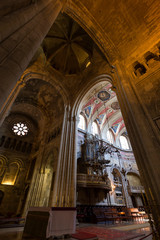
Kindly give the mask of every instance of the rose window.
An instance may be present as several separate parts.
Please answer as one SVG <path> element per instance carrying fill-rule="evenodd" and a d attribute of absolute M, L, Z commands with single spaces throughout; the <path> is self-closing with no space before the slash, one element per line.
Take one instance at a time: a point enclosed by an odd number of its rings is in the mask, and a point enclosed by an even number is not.
<path fill-rule="evenodd" d="M 29 129 L 28 128 L 26 125 L 26 124 L 19 122 L 21 123 L 18 123 L 14 124 L 13 128 L 12 129 L 15 134 L 19 136 L 22 136 L 27 135 Z"/>

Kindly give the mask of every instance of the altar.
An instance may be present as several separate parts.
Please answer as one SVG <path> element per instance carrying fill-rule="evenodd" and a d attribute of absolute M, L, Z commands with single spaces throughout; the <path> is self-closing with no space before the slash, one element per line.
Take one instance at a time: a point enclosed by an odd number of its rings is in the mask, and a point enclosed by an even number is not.
<path fill-rule="evenodd" d="M 31 207 L 28 212 L 25 224 L 23 235 L 25 237 L 39 237 L 44 239 L 49 237 L 58 236 L 75 233 L 76 225 L 76 208 L 68 207 L 54 207 L 50 208 L 46 207 Z"/>

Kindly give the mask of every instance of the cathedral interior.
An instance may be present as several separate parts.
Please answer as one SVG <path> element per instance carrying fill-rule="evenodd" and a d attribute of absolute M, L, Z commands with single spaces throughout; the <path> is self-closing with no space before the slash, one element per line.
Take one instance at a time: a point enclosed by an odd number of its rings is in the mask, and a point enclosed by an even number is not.
<path fill-rule="evenodd" d="M 28 230 L 34 237 L 32 225 L 37 221 L 37 228 L 34 232 L 40 232 L 41 226 L 47 225 L 51 218 L 59 221 L 58 211 L 64 211 L 74 229 L 77 224 L 95 224 L 112 221 L 114 226 L 117 222 L 137 221 L 148 219 L 153 239 L 160 239 L 160 90 L 160 0 L 125 0 L 106 1 L 102 0 L 23 0 L 19 1 L 7 0 L 2 0 L 0 4 L 0 71 L 1 75 L 0 86 L 0 237 L 2 228 L 10 222 L 25 220 L 24 235 Z M 104 238 L 106 239 L 125 239 L 127 238 Z M 70 230 L 62 234 L 71 234 Z"/>

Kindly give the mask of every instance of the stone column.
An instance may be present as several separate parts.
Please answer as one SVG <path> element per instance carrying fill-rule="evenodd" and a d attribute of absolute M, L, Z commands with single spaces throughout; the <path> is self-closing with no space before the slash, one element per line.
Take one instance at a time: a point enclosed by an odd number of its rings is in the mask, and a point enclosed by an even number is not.
<path fill-rule="evenodd" d="M 25 85 L 25 81 L 23 80 L 21 81 L 20 79 L 16 84 L 16 85 L 9 96 L 8 97 L 6 101 L 2 111 L 0 113 L 0 127 L 2 123 L 9 113 L 9 111 L 14 102 L 20 91 Z"/>
<path fill-rule="evenodd" d="M 65 110 L 64 119 L 62 131 L 61 142 L 59 154 L 58 164 L 55 178 L 53 194 L 52 201 L 52 206 L 63 207 L 75 207 L 76 205 L 76 186 L 77 164 L 76 154 L 77 136 L 77 121 L 76 117 L 72 116 L 70 107 L 66 105 Z"/>
<path fill-rule="evenodd" d="M 3 8 L 0 9 L 0 15 L 4 17 L 0 19 L 0 30 L 1 34 L 0 43 L 0 73 L 1 77 L 0 90 L 0 112 L 5 108 L 7 99 L 16 85 L 16 83 L 28 65 L 33 56 L 51 27 L 64 4 L 66 0 L 49 0 L 31 1 L 25 0 L 21 1 L 6 0 L 2 0 L 2 4 Z"/>
<path fill-rule="evenodd" d="M 124 66 L 117 63 L 117 70 L 115 67 L 115 75 L 114 82 L 115 80 L 116 91 L 125 123 L 131 142 L 136 160 L 140 173 L 143 185 L 145 188 L 145 190 L 152 213 L 154 218 L 157 231 L 160 233 L 160 186 L 159 182 L 160 178 L 160 145 L 156 130 L 155 129 L 144 106 L 142 104 L 140 98 L 137 93 L 133 83 L 130 80 L 129 76 L 126 72 Z"/>

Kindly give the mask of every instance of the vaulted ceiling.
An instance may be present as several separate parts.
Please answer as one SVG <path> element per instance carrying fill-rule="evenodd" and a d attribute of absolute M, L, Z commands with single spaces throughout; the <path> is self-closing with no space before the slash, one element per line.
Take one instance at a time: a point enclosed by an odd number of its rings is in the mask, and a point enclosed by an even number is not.
<path fill-rule="evenodd" d="M 85 17 L 89 19 L 86 23 L 88 28 L 97 29 L 97 36 L 103 36 L 105 42 L 105 38 L 112 51 L 114 51 L 117 55 L 114 57 L 124 59 L 127 65 L 137 59 L 137 55 L 146 53 L 146 48 L 150 48 L 160 41 L 160 30 L 159 26 L 160 20 L 160 4 L 159 0 L 111 0 L 113 1 L 105 0 L 100 0 L 96 1 L 90 0 L 72 0 L 72 2 L 83 11 L 83 13 L 79 11 L 79 16 L 83 15 L 81 21 L 85 26 Z M 66 11 L 70 13 L 69 7 L 68 9 L 66 5 Z"/>
<path fill-rule="evenodd" d="M 86 32 L 81 28 L 79 24 L 74 21 L 74 20 L 64 13 L 60 13 L 44 40 L 42 44 L 43 49 L 46 56 L 52 67 L 61 72 L 65 74 L 75 74 L 80 72 L 85 69 L 87 65 L 89 65 L 91 60 L 93 49 L 94 44 L 92 40 Z"/>
<path fill-rule="evenodd" d="M 117 98 L 116 93 L 111 89 L 112 87 L 111 83 L 106 81 L 107 82 L 101 83 L 103 84 L 98 84 L 94 87 L 92 89 L 85 97 L 84 102 L 81 113 L 83 113 L 85 116 L 87 120 L 87 125 L 92 124 L 93 121 L 96 121 L 99 126 L 101 130 L 111 128 L 114 134 L 116 135 L 120 132 L 126 131 L 122 115 Z"/>

